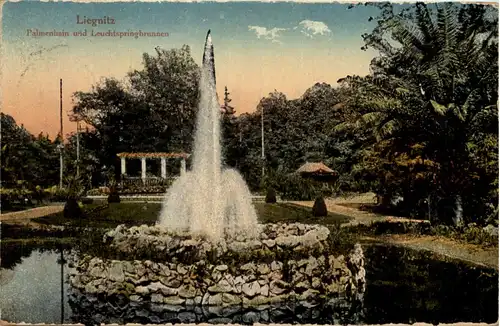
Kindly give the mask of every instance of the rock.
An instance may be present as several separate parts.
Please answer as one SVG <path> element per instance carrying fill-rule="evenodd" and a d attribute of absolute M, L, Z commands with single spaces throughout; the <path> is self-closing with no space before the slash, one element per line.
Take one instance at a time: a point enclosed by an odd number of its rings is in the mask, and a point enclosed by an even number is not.
<path fill-rule="evenodd" d="M 345 286 L 335 282 L 333 282 L 333 283 L 325 285 L 324 288 L 327 294 L 341 293 L 345 292 Z"/>
<path fill-rule="evenodd" d="M 151 302 L 156 303 L 163 303 L 164 297 L 160 294 L 152 294 L 151 297 Z"/>
<path fill-rule="evenodd" d="M 222 273 L 216 270 L 213 271 L 211 277 L 212 275 L 211 281 L 215 282 L 215 283 L 219 282 L 222 278 L 223 277 Z"/>
<path fill-rule="evenodd" d="M 180 287 L 178 290 L 178 295 L 183 298 L 194 298 L 196 294 L 196 290 L 193 286 L 189 285 Z"/>
<path fill-rule="evenodd" d="M 171 272 L 170 270 L 166 265 L 160 264 L 159 267 L 159 275 L 166 277 L 167 277 L 173 274 Z"/>
<path fill-rule="evenodd" d="M 328 261 L 331 269 L 342 269 L 342 265 L 340 261 L 332 255 L 331 254 L 328 258 Z"/>
<path fill-rule="evenodd" d="M 259 313 L 251 311 L 246 313 L 242 316 L 242 321 L 246 324 L 253 324 L 257 323 L 260 319 Z"/>
<path fill-rule="evenodd" d="M 138 295 L 131 295 L 129 298 L 130 301 L 135 302 L 141 302 L 142 300 L 142 298 Z"/>
<path fill-rule="evenodd" d="M 146 270 L 145 266 L 140 263 L 138 263 L 138 264 L 134 266 L 134 272 L 137 276 L 141 277 L 145 275 L 146 274 Z"/>
<path fill-rule="evenodd" d="M 300 238 L 297 236 L 291 235 L 289 236 L 278 236 L 275 240 L 277 245 L 281 247 L 288 247 L 292 248 L 297 246 L 300 242 Z"/>
<path fill-rule="evenodd" d="M 261 288 L 258 282 L 256 281 L 255 281 L 251 283 L 247 283 L 243 284 L 242 288 L 242 292 L 247 296 L 249 297 L 253 297 L 260 293 Z"/>
<path fill-rule="evenodd" d="M 296 284 L 295 283 L 294 289 L 295 287 L 296 291 L 301 292 L 305 291 L 311 287 L 308 281 L 306 280 L 300 282 Z"/>
<path fill-rule="evenodd" d="M 303 293 L 299 295 L 299 300 L 307 300 L 314 299 L 320 291 L 312 289 L 307 289 L 307 290 L 303 292 Z"/>
<path fill-rule="evenodd" d="M 166 304 L 171 305 L 183 305 L 181 304 L 185 303 L 185 299 L 181 298 L 177 296 L 173 296 L 175 297 L 168 297 L 164 298 L 163 302 Z"/>
<path fill-rule="evenodd" d="M 320 279 L 321 278 L 315 277 L 314 277 L 311 284 L 312 288 L 316 289 L 320 288 L 322 283 Z"/>
<path fill-rule="evenodd" d="M 184 275 L 188 273 L 188 270 L 184 267 L 179 264 L 177 267 L 177 273 L 181 274 L 179 275 Z"/>
<path fill-rule="evenodd" d="M 270 292 L 276 295 L 279 295 L 283 293 L 287 290 L 289 286 L 288 283 L 285 282 L 281 280 L 275 280 L 270 283 Z"/>
<path fill-rule="evenodd" d="M 210 295 L 207 291 L 203 296 L 201 304 L 203 305 L 201 306 L 205 306 L 208 305 L 208 301 L 210 297 Z"/>
<path fill-rule="evenodd" d="M 160 276 L 159 281 L 166 286 L 173 288 L 176 288 L 180 287 L 181 283 L 177 278 L 173 277 L 168 278 L 162 277 L 161 278 Z"/>
<path fill-rule="evenodd" d="M 273 261 L 271 264 L 271 270 L 274 271 L 282 270 L 283 263 L 281 262 Z"/>
<path fill-rule="evenodd" d="M 227 280 L 223 279 L 218 283 L 208 288 L 208 291 L 212 293 L 227 293 L 233 291 L 233 287 Z"/>
<path fill-rule="evenodd" d="M 262 286 L 261 285 L 260 294 L 261 295 L 266 297 L 269 296 L 269 285 L 266 284 Z"/>
<path fill-rule="evenodd" d="M 186 309 L 180 304 L 164 304 L 162 305 L 165 312 L 166 311 L 172 313 L 177 313 Z"/>
<path fill-rule="evenodd" d="M 159 282 L 154 282 L 150 284 L 146 287 L 151 291 L 149 292 L 160 292 L 164 295 L 167 296 L 176 295 L 178 291 L 177 290 L 166 286 Z"/>
<path fill-rule="evenodd" d="M 257 266 L 257 270 L 261 275 L 265 274 L 268 274 L 270 271 L 270 269 L 267 264 L 260 264 Z"/>
<path fill-rule="evenodd" d="M 268 275 L 268 279 L 272 281 L 273 280 L 279 280 L 283 278 L 283 274 L 279 271 L 275 271 L 273 272 Z"/>
<path fill-rule="evenodd" d="M 118 282 L 124 282 L 125 280 L 125 276 L 122 265 L 120 262 L 113 262 L 109 270 L 109 278 L 111 281 Z"/>
<path fill-rule="evenodd" d="M 222 272 L 227 270 L 228 268 L 228 266 L 226 265 L 219 265 L 215 267 L 215 270 Z"/>
<path fill-rule="evenodd" d="M 309 260 L 307 259 L 304 259 L 297 261 L 297 266 L 298 268 L 306 266 L 309 262 Z"/>
<path fill-rule="evenodd" d="M 255 264 L 251 263 L 247 263 L 247 264 L 241 266 L 240 269 L 240 270 L 245 271 L 249 271 L 254 272 L 256 268 Z"/>
<path fill-rule="evenodd" d="M 222 296 L 222 300 L 225 304 L 230 305 L 237 305 L 241 304 L 241 298 L 238 296 L 231 294 L 227 293 L 223 293 Z"/>
<path fill-rule="evenodd" d="M 193 312 L 182 312 L 178 314 L 177 317 L 179 319 L 180 323 L 186 324 L 193 323 L 193 325 L 196 321 L 196 314 Z"/>
<path fill-rule="evenodd" d="M 317 258 L 315 258 L 311 256 L 308 260 L 308 263 L 305 270 L 305 274 L 310 277 L 312 276 L 314 272 L 318 270 L 319 265 L 316 259 Z"/>
<path fill-rule="evenodd" d="M 96 278 L 98 277 L 102 277 L 103 273 L 104 275 L 104 270 L 103 268 L 99 266 L 95 266 L 90 270 L 89 275 Z"/>
<path fill-rule="evenodd" d="M 138 286 L 135 288 L 135 292 L 141 295 L 146 295 L 150 292 L 148 287 L 142 286 Z"/>
<path fill-rule="evenodd" d="M 208 303 L 209 305 L 213 305 L 218 306 L 223 304 L 222 295 L 222 293 L 218 293 L 214 295 L 210 295 L 208 298 Z"/>
<path fill-rule="evenodd" d="M 262 240 L 262 243 L 269 248 L 273 248 L 276 244 L 276 241 L 272 239 L 268 239 L 266 240 Z"/>
<path fill-rule="evenodd" d="M 85 285 L 85 292 L 91 294 L 97 293 L 98 291 L 98 289 L 90 282 Z"/>

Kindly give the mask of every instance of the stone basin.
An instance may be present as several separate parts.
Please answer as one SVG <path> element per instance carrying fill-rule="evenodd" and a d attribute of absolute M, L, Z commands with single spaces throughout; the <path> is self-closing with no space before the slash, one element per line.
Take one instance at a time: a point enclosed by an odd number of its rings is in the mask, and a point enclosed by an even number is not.
<path fill-rule="evenodd" d="M 230 306 L 235 305 L 254 306 L 275 303 L 288 300 L 311 301 L 322 298 L 341 295 L 356 295 L 364 292 L 365 284 L 364 255 L 360 245 L 356 244 L 350 253 L 341 256 L 332 252 L 328 242 L 330 230 L 324 226 L 294 223 L 287 224 L 259 224 L 257 236 L 249 238 L 242 234 L 236 234 L 214 244 L 202 236 L 193 236 L 180 232 L 176 233 L 157 226 L 143 226 L 128 228 L 120 226 L 104 235 L 103 243 L 112 253 L 116 253 L 117 259 L 106 259 L 84 255 L 75 262 L 76 269 L 70 274 L 70 281 L 74 289 L 85 295 L 110 297 L 121 296 L 132 302 L 149 302 L 153 305 L 188 306 Z"/>

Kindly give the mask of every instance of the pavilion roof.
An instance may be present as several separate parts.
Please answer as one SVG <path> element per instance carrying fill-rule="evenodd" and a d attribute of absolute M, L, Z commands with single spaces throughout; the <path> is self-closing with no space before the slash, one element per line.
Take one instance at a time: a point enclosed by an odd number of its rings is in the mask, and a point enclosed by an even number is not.
<path fill-rule="evenodd" d="M 186 159 L 190 157 L 191 154 L 179 152 L 179 153 L 156 152 L 151 152 L 149 153 L 143 152 L 123 152 L 116 155 L 121 158 L 123 157 L 126 158 L 182 158 Z"/>
<path fill-rule="evenodd" d="M 328 167 L 322 162 L 307 162 L 301 166 L 296 172 L 299 173 L 303 173 L 328 174 L 336 174 L 336 172 Z"/>

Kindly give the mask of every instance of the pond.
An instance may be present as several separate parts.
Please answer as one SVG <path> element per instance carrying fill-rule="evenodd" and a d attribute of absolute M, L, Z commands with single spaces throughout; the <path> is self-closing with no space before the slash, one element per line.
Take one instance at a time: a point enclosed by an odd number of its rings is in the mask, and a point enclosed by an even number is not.
<path fill-rule="evenodd" d="M 162 323 L 166 322 L 255 323 L 371 324 L 427 322 L 432 323 L 451 323 L 460 321 L 494 323 L 498 318 L 498 272 L 492 269 L 480 268 L 456 262 L 446 262 L 438 260 L 431 254 L 393 246 L 371 245 L 365 247 L 367 288 L 363 296 L 356 299 L 338 298 L 316 306 L 286 304 L 249 310 L 237 309 L 197 308 L 192 311 L 181 310 L 173 307 L 168 311 L 158 311 L 143 304 L 136 304 L 133 309 L 120 310 L 117 304 L 94 298 L 88 298 L 72 290 L 67 282 L 68 265 L 64 260 L 70 253 L 69 246 L 49 245 L 22 245 L 2 243 L 2 267 L 0 271 L 1 296 L 0 301 L 2 319 L 14 322 L 33 322 L 51 323 L 78 322 L 88 324 L 117 322 Z"/>

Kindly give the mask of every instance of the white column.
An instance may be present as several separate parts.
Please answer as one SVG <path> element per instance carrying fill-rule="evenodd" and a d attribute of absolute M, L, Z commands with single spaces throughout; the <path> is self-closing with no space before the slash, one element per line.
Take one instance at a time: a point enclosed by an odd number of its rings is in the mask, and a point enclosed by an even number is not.
<path fill-rule="evenodd" d="M 121 175 L 127 174 L 126 173 L 126 159 L 125 157 L 121 157 Z"/>
<path fill-rule="evenodd" d="M 165 179 L 167 178 L 166 167 L 166 159 L 167 158 L 163 157 L 161 159 L 161 176 L 164 180 Z"/>
<path fill-rule="evenodd" d="M 184 158 L 182 158 L 181 163 L 180 175 L 182 176 L 186 174 L 186 162 Z"/>
<path fill-rule="evenodd" d="M 145 183 L 146 175 L 146 159 L 147 158 L 143 157 L 141 159 L 141 178 L 143 182 L 144 183 Z"/>

